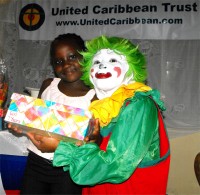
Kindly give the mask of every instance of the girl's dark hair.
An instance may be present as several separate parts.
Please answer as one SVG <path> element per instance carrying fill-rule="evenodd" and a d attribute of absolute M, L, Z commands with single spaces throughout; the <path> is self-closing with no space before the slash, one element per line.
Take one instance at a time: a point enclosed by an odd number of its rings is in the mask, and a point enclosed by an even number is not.
<path fill-rule="evenodd" d="M 68 34 L 64 34 L 60 35 L 54 39 L 51 43 L 50 47 L 50 51 L 51 65 L 52 63 L 52 59 L 54 55 L 55 49 L 56 44 L 60 42 L 67 42 L 67 41 L 71 43 L 77 44 L 80 48 L 80 51 L 85 51 L 86 49 L 85 44 L 83 40 L 80 36 L 73 33 L 66 33 Z"/>

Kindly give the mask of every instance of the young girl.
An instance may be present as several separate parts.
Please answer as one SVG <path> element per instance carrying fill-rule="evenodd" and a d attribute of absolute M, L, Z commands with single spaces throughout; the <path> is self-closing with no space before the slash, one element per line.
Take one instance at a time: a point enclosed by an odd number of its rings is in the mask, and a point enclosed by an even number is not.
<path fill-rule="evenodd" d="M 81 68 L 79 62 L 82 58 L 82 55 L 78 52 L 85 50 L 84 42 L 81 37 L 74 34 L 65 34 L 57 37 L 51 44 L 50 53 L 51 63 L 56 74 L 58 78 L 50 79 L 45 80 L 42 85 L 39 93 L 38 97 L 47 100 L 54 101 L 59 103 L 81 108 L 86 109 L 88 108 L 92 100 L 96 98 L 95 91 L 84 84 L 80 78 L 82 75 Z M 74 183 L 71 179 L 68 172 L 64 172 L 62 167 L 56 168 L 52 166 L 52 162 L 54 153 L 47 153 L 41 152 L 42 148 L 38 147 L 40 150 L 37 149 L 34 144 L 38 145 L 37 144 L 37 140 L 32 137 L 31 141 L 28 147 L 29 152 L 26 169 L 25 170 L 21 192 L 21 194 L 81 194 L 82 188 Z M 10 123 L 8 128 L 16 129 Z"/>

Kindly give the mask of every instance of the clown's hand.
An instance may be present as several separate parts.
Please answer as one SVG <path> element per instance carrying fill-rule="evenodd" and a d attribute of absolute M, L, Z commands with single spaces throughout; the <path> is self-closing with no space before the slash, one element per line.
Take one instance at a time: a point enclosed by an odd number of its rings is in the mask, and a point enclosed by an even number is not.
<path fill-rule="evenodd" d="M 102 141 L 102 137 L 100 133 L 100 130 L 99 119 L 96 119 L 92 118 L 91 120 L 90 118 L 89 127 L 88 133 L 87 135 L 84 139 L 85 142 L 88 143 L 97 143 L 95 144 L 100 145 Z"/>

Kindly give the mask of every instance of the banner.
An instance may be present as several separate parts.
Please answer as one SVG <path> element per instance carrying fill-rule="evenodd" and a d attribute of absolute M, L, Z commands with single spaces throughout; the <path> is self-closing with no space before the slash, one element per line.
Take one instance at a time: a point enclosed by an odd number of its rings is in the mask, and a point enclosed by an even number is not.
<path fill-rule="evenodd" d="M 158 39 L 195 40 L 200 39 L 200 0 L 134 0 L 82 0 L 17 0 L 17 18 L 19 26 L 19 33 L 20 39 L 31 40 L 53 40 L 57 35 L 67 33 L 75 33 L 80 35 L 86 40 L 87 40 L 100 35 L 117 36 L 133 39 Z"/>

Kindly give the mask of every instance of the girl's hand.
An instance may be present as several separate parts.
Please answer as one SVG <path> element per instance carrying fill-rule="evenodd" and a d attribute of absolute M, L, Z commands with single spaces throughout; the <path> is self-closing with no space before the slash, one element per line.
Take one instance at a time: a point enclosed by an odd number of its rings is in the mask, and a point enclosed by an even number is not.
<path fill-rule="evenodd" d="M 16 126 L 10 123 L 8 123 L 8 128 L 14 132 L 18 134 L 25 134 L 32 142 L 41 152 L 54 152 L 56 149 L 60 141 L 52 137 L 43 136 L 36 133 L 30 132 L 24 132 L 23 130 Z"/>
<path fill-rule="evenodd" d="M 55 138 L 51 137 L 44 136 L 34 133 L 28 132 L 26 133 L 29 138 L 36 147 L 42 152 L 55 152 L 56 149 L 60 141 Z"/>
<path fill-rule="evenodd" d="M 21 134 L 26 132 L 22 132 L 24 131 L 17 126 L 10 123 L 9 122 L 7 126 L 8 128 L 8 129 L 16 133 Z"/>

